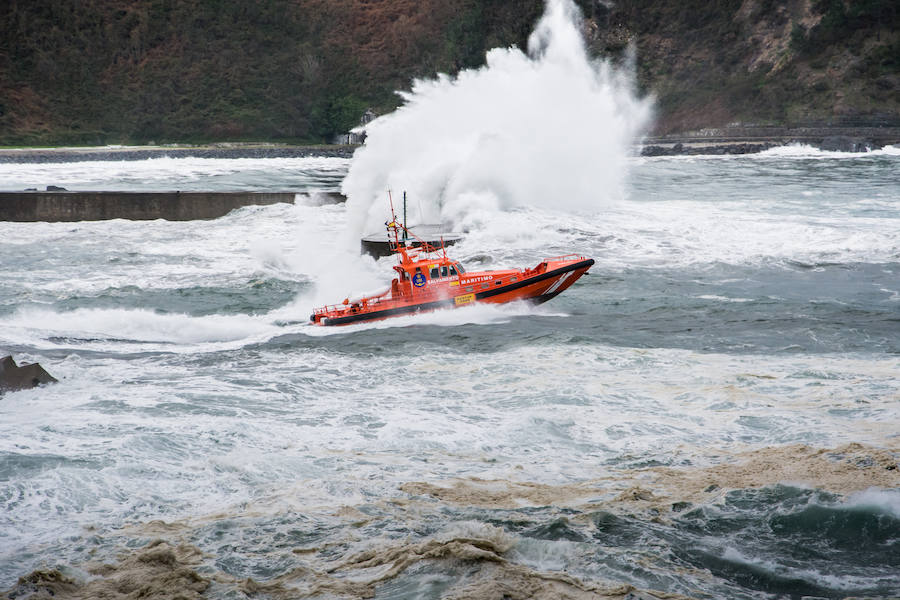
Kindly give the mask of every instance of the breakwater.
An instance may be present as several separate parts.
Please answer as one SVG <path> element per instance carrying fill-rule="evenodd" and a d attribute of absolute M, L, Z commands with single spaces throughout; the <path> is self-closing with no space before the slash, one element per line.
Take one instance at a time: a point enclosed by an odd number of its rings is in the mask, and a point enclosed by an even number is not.
<path fill-rule="evenodd" d="M 647 137 L 643 140 L 641 154 L 645 156 L 674 155 L 697 155 L 752 154 L 775 147 L 793 144 L 807 144 L 826 151 L 862 152 L 900 143 L 900 126 L 861 126 L 851 127 L 817 126 L 811 125 L 800 127 L 743 126 L 720 128 L 710 128 L 668 135 Z"/>
<path fill-rule="evenodd" d="M 213 146 L 105 146 L 92 147 L 0 149 L 0 163 L 68 163 L 88 161 L 135 161 L 160 158 L 213 158 L 217 159 L 230 158 L 293 158 L 314 156 L 325 157 L 350 158 L 357 146 L 349 145 L 305 146 L 282 146 L 262 144 L 237 144 L 221 144 Z"/>
<path fill-rule="evenodd" d="M 114 192 L 25 191 L 21 192 L 0 192 L 0 221 L 31 222 L 66 222 L 116 219 L 147 220 L 161 219 L 175 221 L 218 218 L 237 208 L 250 205 L 267 205 L 281 202 L 293 204 L 296 193 L 289 192 Z M 343 197 L 325 194 L 326 198 L 333 202 L 340 201 Z"/>

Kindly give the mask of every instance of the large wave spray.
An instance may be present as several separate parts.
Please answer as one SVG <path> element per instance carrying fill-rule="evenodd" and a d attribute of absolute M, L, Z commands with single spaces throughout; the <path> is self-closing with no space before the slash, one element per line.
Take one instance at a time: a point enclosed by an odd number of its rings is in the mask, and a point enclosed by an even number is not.
<path fill-rule="evenodd" d="M 385 196 L 388 189 L 409 191 L 411 223 L 441 221 L 466 228 L 479 220 L 480 214 L 524 205 L 587 212 L 622 195 L 629 149 L 650 121 L 651 101 L 637 98 L 629 71 L 589 58 L 581 33 L 582 16 L 571 0 L 548 0 L 546 10 L 528 41 L 528 55 L 515 48 L 489 50 L 484 68 L 462 71 L 455 79 L 442 74 L 435 80 L 415 80 L 411 92 L 401 92 L 403 107 L 368 124 L 366 144 L 357 151 L 342 188 L 347 197 L 353 235 L 383 223 L 386 211 Z"/>

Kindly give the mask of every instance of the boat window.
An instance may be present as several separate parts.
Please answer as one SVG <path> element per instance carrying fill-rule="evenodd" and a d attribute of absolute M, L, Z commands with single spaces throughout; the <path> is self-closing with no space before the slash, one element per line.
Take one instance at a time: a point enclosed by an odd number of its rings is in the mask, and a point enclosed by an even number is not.
<path fill-rule="evenodd" d="M 481 285 L 482 288 L 485 289 L 489 287 L 489 283 L 485 282 L 484 281 Z"/>
<path fill-rule="evenodd" d="M 439 268 L 435 267 L 430 270 L 430 278 L 435 279 L 439 277 Z"/>
<path fill-rule="evenodd" d="M 466 286 L 465 291 L 468 292 L 473 292 L 474 290 L 474 286 Z"/>
<path fill-rule="evenodd" d="M 513 282 L 517 282 L 518 280 L 518 278 L 516 277 L 511 277 L 510 281 Z"/>
<path fill-rule="evenodd" d="M 448 275 L 448 267 L 446 266 L 442 266 L 441 269 L 441 277 L 447 277 Z"/>
<path fill-rule="evenodd" d="M 452 276 L 457 276 L 457 273 L 453 265 L 452 264 L 449 268 L 449 275 Z"/>
<path fill-rule="evenodd" d="M 457 263 L 456 264 L 456 268 L 458 272 L 458 273 L 462 274 L 466 273 L 466 271 L 462 266 L 461 264 Z"/>

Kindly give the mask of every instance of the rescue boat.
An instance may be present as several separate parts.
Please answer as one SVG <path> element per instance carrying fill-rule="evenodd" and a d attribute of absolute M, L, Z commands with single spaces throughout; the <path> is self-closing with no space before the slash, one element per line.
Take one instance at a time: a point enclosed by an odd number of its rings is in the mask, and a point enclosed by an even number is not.
<path fill-rule="evenodd" d="M 346 299 L 340 304 L 316 308 L 310 317 L 311 324 L 326 326 L 344 325 L 448 308 L 457 308 L 479 303 L 499 304 L 519 300 L 538 304 L 548 301 L 565 290 L 589 270 L 595 260 L 575 254 L 546 258 L 532 268 L 521 270 L 498 270 L 469 272 L 458 262 L 447 257 L 444 243 L 438 248 L 416 237 L 404 224 L 398 223 L 392 208 L 392 220 L 386 224 L 392 252 L 398 256 L 398 264 L 393 267 L 398 275 L 383 293 L 354 300 Z"/>

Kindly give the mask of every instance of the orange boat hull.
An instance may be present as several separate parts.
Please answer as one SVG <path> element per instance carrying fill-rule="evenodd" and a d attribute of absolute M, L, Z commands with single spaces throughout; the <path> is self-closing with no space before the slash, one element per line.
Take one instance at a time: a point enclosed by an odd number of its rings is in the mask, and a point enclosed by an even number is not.
<path fill-rule="evenodd" d="M 533 269 L 522 271 L 494 271 L 460 274 L 454 277 L 426 281 L 424 277 L 419 283 L 422 287 L 413 287 L 407 280 L 405 288 L 397 279 L 393 282 L 391 290 L 380 296 L 362 299 L 356 302 L 317 309 L 311 317 L 311 322 L 320 325 L 344 325 L 448 308 L 455 308 L 477 303 L 491 303 L 498 304 L 521 300 L 538 304 L 548 301 L 566 289 L 587 272 L 594 263 L 593 259 L 581 257 L 561 257 L 546 260 Z"/>

